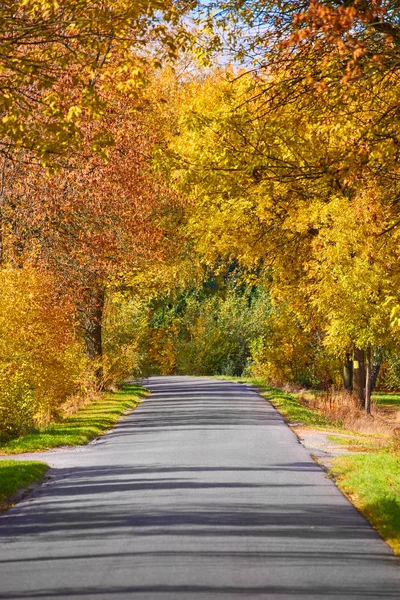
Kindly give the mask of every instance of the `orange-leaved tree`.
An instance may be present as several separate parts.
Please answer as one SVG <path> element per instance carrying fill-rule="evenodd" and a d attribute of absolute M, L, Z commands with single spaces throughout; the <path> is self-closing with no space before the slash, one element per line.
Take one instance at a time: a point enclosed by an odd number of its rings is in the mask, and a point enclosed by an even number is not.
<path fill-rule="evenodd" d="M 193 3 L 180 0 L 136 0 L 132 2 L 128 0 L 109 1 L 69 0 L 61 2 L 49 0 L 25 0 L 21 2 L 7 0 L 0 5 L 0 138 L 0 154 L 10 158 L 15 148 L 24 148 L 45 163 L 51 163 L 54 155 L 70 151 L 71 146 L 79 145 L 83 135 L 87 140 L 87 131 L 83 131 L 87 118 L 95 118 L 103 114 L 109 97 L 104 92 L 110 88 L 109 76 L 122 76 L 118 86 L 120 90 L 133 91 L 143 78 L 143 66 L 149 62 L 159 62 L 162 56 L 173 56 L 184 41 L 184 27 L 181 17 Z M 97 131 L 97 138 L 91 141 L 96 145 L 104 143 L 104 131 Z"/>
<path fill-rule="evenodd" d="M 102 325 L 105 297 L 108 290 L 133 287 L 137 272 L 148 271 L 147 277 L 152 279 L 177 248 L 178 237 L 175 224 L 181 214 L 180 199 L 151 168 L 152 149 L 157 139 L 157 123 L 149 101 L 133 102 L 128 95 L 122 95 L 111 103 L 104 119 L 115 140 L 107 162 L 91 151 L 90 142 L 95 127 L 102 127 L 104 123 L 86 122 L 87 144 L 83 143 L 80 151 L 72 154 L 61 171 L 49 177 L 41 166 L 15 168 L 15 181 L 8 203 L 5 256 L 11 261 L 24 264 L 28 261 L 36 267 L 54 274 L 62 292 L 74 298 L 85 335 L 87 355 L 96 365 L 98 380 L 102 382 Z"/>

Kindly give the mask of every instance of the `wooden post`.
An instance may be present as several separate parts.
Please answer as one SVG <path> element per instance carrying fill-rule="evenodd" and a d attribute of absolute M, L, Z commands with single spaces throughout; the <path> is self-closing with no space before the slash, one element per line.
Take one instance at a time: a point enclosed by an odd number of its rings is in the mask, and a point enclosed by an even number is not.
<path fill-rule="evenodd" d="M 365 351 L 359 348 L 354 348 L 353 373 L 353 382 L 354 390 L 358 396 L 360 408 L 365 408 L 366 375 L 365 368 Z"/>
<path fill-rule="evenodd" d="M 371 415 L 371 391 L 372 360 L 372 356 L 371 347 L 369 346 L 366 353 L 366 373 L 365 396 L 365 410 L 366 414 Z"/>

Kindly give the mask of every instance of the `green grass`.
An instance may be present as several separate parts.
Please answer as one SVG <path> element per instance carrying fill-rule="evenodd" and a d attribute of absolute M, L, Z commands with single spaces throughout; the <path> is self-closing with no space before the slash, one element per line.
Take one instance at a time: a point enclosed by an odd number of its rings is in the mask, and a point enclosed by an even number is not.
<path fill-rule="evenodd" d="M 84 444 L 113 427 L 120 418 L 122 414 L 135 408 L 143 396 L 147 395 L 147 391 L 142 387 L 136 384 L 126 384 L 119 390 L 112 393 L 103 394 L 80 409 L 70 417 L 39 430 L 34 431 L 0 445 L 0 454 L 15 454 L 25 452 L 34 452 L 62 446 L 72 446 Z"/>
<path fill-rule="evenodd" d="M 261 390 L 261 394 L 264 398 L 268 399 L 271 403 L 289 422 L 293 422 L 318 429 L 333 428 L 341 427 L 341 423 L 328 418 L 321 414 L 318 410 L 309 408 L 298 401 L 295 395 L 272 387 L 268 387 Z"/>
<path fill-rule="evenodd" d="M 372 397 L 372 401 L 376 403 L 379 406 L 385 406 L 400 407 L 400 394 L 396 393 L 383 393 L 377 392 L 379 393 L 374 393 Z"/>
<path fill-rule="evenodd" d="M 350 451 L 361 452 L 367 452 L 391 447 L 391 440 L 387 437 L 383 438 L 369 435 L 365 436 L 361 435 L 356 437 L 348 436 L 344 437 L 340 437 L 333 435 L 328 435 L 327 439 L 334 442 L 336 444 L 347 447 Z"/>
<path fill-rule="evenodd" d="M 400 454 L 382 452 L 341 456 L 333 460 L 331 473 L 334 477 L 339 488 L 350 498 L 352 502 L 369 521 L 399 556 L 400 553 Z"/>
<path fill-rule="evenodd" d="M 47 464 L 36 461 L 1 460 L 0 463 L 0 510 L 2 511 L 8 508 L 12 505 L 12 501 L 11 497 L 17 492 L 33 483 L 40 481 L 49 467 Z"/>

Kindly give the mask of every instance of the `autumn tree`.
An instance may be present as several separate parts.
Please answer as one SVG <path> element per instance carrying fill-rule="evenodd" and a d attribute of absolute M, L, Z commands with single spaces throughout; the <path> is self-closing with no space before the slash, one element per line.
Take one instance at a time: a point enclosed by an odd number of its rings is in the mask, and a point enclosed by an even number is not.
<path fill-rule="evenodd" d="M 324 332 L 327 345 L 333 328 L 340 326 L 342 332 L 340 353 L 344 355 L 355 347 L 370 355 L 373 345 L 391 341 L 390 314 L 397 297 L 397 258 L 393 259 L 389 275 L 384 265 L 389 252 L 396 256 L 395 232 L 397 220 L 397 152 L 392 140 L 384 135 L 378 144 L 377 130 L 372 131 L 376 142 L 370 146 L 368 140 L 369 123 L 397 97 L 395 87 L 389 84 L 384 88 L 370 81 L 356 82 L 347 101 L 346 110 L 333 110 L 332 99 L 323 93 L 318 104 L 310 106 L 307 99 L 276 106 L 272 112 L 266 107 L 264 97 L 265 79 L 259 75 L 228 72 L 191 85 L 183 94 L 179 136 L 171 137 L 170 147 L 176 185 L 182 190 L 189 189 L 195 202 L 189 228 L 206 260 L 214 260 L 218 256 L 236 257 L 243 264 L 261 264 L 270 269 L 272 294 L 278 302 L 288 302 L 306 327 Z M 337 294 L 338 312 L 332 311 L 336 304 L 330 294 Z M 366 133 L 363 143 L 359 143 L 360 129 Z M 285 73 L 277 73 L 278 85 L 285 77 Z M 343 299 L 346 288 L 349 302 Z M 334 272 L 338 280 L 331 280 Z"/>
<path fill-rule="evenodd" d="M 398 224 L 398 127 L 399 99 L 397 90 L 400 32 L 398 2 L 351 0 L 347 1 L 317 0 L 302 3 L 267 1 L 260 2 L 227 0 L 204 4 L 201 18 L 204 23 L 202 45 L 208 36 L 210 49 L 234 56 L 246 66 L 240 76 L 251 73 L 255 84 L 252 92 L 247 93 L 244 102 L 249 103 L 254 100 L 249 121 L 263 119 L 267 127 L 273 122 L 281 123 L 280 140 L 294 148 L 296 133 L 282 121 L 282 109 L 297 115 L 306 115 L 319 131 L 313 130 L 316 137 L 331 128 L 330 140 L 336 137 L 335 150 L 324 153 L 312 152 L 305 162 L 301 147 L 297 145 L 298 158 L 285 163 L 273 144 L 267 160 L 263 159 L 256 168 L 257 178 L 271 180 L 273 163 L 275 163 L 275 179 L 281 182 L 284 173 L 287 182 L 292 181 L 292 189 L 298 188 L 300 179 L 307 178 L 312 188 L 325 186 L 325 197 L 343 194 L 349 202 L 348 211 L 353 214 L 352 200 L 360 195 L 364 197 L 368 190 L 379 188 L 377 196 L 387 210 L 381 223 L 382 231 L 375 236 L 392 235 Z M 363 369 L 356 369 L 356 383 L 362 402 L 365 376 Z M 365 350 L 356 346 L 357 364 L 365 363 Z M 309 227 L 310 238 L 303 248 L 307 248 L 318 231 L 318 226 Z M 310 196 L 310 205 L 313 195 L 304 190 L 304 197 Z M 254 143 L 248 153 L 254 157 Z M 300 128 L 299 139 L 304 139 Z M 351 273 L 351 260 L 347 266 Z M 239 144 L 233 153 L 238 154 Z"/>
<path fill-rule="evenodd" d="M 7 215 L 6 256 L 8 261 L 25 264 L 29 262 L 42 270 L 47 270 L 55 274 L 63 293 L 74 297 L 84 330 L 88 357 L 97 365 L 98 379 L 102 380 L 102 325 L 105 296 L 108 290 L 133 286 L 136 272 L 147 269 L 147 277 L 152 277 L 152 270 L 158 270 L 164 259 L 172 254 L 177 234 L 171 228 L 180 211 L 178 198 L 152 170 L 150 165 L 151 151 L 157 137 L 157 128 L 154 115 L 146 100 L 133 103 L 127 95 L 113 100 L 104 118 L 115 140 L 107 162 L 91 151 L 91 138 L 96 127 L 102 127 L 104 123 L 86 123 L 87 137 L 80 151 L 72 154 L 63 169 L 49 178 L 42 167 L 25 169 L 21 166 L 8 204 Z"/>
<path fill-rule="evenodd" d="M 18 3 L 10 1 L 2 2 L 0 9 L 0 147 L 1 162 L 0 185 L 0 263 L 3 263 L 3 213 L 14 183 L 15 175 L 24 171 L 24 164 L 35 165 L 40 164 L 53 171 L 65 167 L 72 152 L 81 148 L 86 157 L 89 151 L 98 153 L 103 159 L 107 159 L 107 150 L 113 143 L 113 134 L 104 115 L 115 94 L 137 95 L 144 84 L 146 68 L 150 65 L 157 66 L 166 58 L 173 58 L 186 39 L 183 16 L 193 3 L 179 0 L 148 0 L 109 2 L 74 0 L 62 3 L 45 0 L 26 0 Z M 96 123 L 92 128 L 87 125 L 91 122 Z"/>
<path fill-rule="evenodd" d="M 58 287 L 52 274 L 40 272 L 30 267 L 19 269 L 4 266 L 1 271 L 2 284 L 0 291 L 0 439 L 23 433 L 31 428 L 45 425 L 61 414 L 66 403 L 73 398 L 76 403 L 92 389 L 92 380 L 85 355 L 77 331 L 74 315 L 74 304 L 68 296 L 60 296 Z"/>

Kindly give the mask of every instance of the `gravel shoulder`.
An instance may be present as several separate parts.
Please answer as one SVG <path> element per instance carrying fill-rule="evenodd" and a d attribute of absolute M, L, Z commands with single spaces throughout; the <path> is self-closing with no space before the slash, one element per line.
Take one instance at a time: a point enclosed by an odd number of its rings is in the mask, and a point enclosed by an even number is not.
<path fill-rule="evenodd" d="M 312 428 L 302 426 L 295 424 L 288 423 L 288 424 L 299 440 L 302 445 L 309 451 L 311 455 L 317 459 L 318 463 L 328 469 L 331 467 L 332 459 L 343 455 L 356 454 L 342 446 L 339 446 L 328 438 L 329 435 L 335 435 L 335 437 L 339 437 L 348 438 L 350 435 L 337 433 L 336 431 L 326 431 L 316 430 Z"/>

